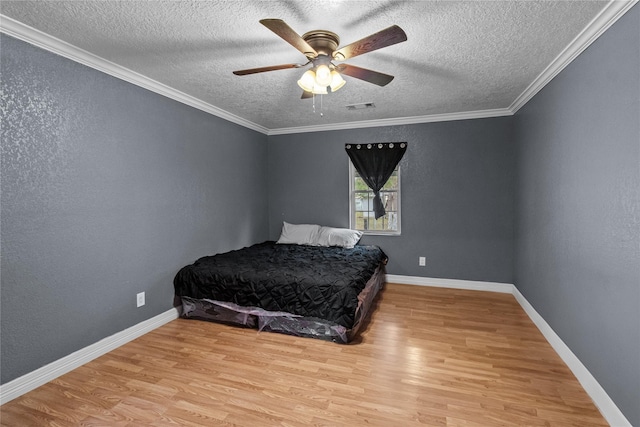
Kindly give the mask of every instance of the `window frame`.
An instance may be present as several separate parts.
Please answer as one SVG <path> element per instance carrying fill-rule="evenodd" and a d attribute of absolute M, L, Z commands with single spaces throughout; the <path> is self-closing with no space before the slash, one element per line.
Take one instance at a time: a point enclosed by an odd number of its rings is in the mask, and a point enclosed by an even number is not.
<path fill-rule="evenodd" d="M 401 168 L 399 163 L 394 171 L 397 171 L 397 230 L 390 231 L 380 230 L 359 230 L 365 235 L 392 236 L 401 236 Z M 356 200 L 355 195 L 356 191 L 355 186 L 356 169 L 351 161 L 349 161 L 349 221 L 351 229 L 358 230 L 356 227 Z"/>

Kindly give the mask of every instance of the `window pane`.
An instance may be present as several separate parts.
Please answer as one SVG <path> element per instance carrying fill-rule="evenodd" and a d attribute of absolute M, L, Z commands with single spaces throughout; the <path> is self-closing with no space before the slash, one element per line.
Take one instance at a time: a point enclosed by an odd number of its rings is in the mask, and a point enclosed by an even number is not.
<path fill-rule="evenodd" d="M 362 178 L 360 176 L 356 176 L 355 179 L 355 190 L 358 191 L 365 191 L 369 189 L 369 188 Z"/>
<path fill-rule="evenodd" d="M 355 229 L 360 230 L 366 230 L 365 225 L 366 227 L 364 213 L 362 212 L 356 212 L 356 222 Z"/>
<path fill-rule="evenodd" d="M 374 195 L 352 165 L 351 164 L 353 178 L 351 186 L 351 198 L 352 222 L 351 227 L 359 230 L 377 233 L 395 233 L 399 232 L 399 172 L 397 168 L 381 190 L 380 197 L 386 212 L 384 216 L 376 220 L 373 208 L 373 201 Z"/>
<path fill-rule="evenodd" d="M 397 190 L 397 185 L 398 181 L 397 172 L 394 172 L 394 173 L 389 179 L 384 186 L 383 185 L 382 191 L 387 190 Z"/>

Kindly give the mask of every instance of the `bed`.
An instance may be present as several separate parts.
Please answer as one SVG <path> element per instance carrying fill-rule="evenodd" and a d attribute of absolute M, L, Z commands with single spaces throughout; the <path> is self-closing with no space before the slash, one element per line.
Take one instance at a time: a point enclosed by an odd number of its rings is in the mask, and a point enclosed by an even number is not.
<path fill-rule="evenodd" d="M 347 233 L 346 229 L 333 229 L 318 226 L 312 237 L 287 239 L 287 222 L 278 241 L 267 241 L 241 249 L 201 258 L 179 270 L 174 279 L 175 294 L 181 299 L 183 317 L 225 323 L 298 336 L 322 339 L 345 344 L 353 340 L 367 316 L 377 294 L 384 287 L 387 256 L 379 247 L 355 244 L 361 233 L 348 240 L 327 238 L 326 228 L 333 233 Z"/>

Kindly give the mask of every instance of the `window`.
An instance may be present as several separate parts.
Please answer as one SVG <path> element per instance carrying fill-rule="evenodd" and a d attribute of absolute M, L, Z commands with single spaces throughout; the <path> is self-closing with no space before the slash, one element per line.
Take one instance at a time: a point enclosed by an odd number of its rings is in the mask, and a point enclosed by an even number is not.
<path fill-rule="evenodd" d="M 393 235 L 400 235 L 400 169 L 398 165 L 389 179 L 383 187 L 380 193 L 381 198 L 386 210 L 386 214 L 376 220 L 373 211 L 373 192 L 365 183 L 351 162 L 349 162 L 350 172 L 350 228 L 362 231 L 366 234 Z"/>

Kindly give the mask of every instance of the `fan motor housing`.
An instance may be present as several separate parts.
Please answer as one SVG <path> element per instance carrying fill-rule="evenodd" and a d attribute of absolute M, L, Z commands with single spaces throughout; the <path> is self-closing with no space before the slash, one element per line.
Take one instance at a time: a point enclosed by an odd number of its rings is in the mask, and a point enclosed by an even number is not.
<path fill-rule="evenodd" d="M 331 55 L 337 48 L 340 42 L 338 35 L 332 32 L 325 30 L 313 30 L 302 35 L 303 39 L 320 54 Z"/>

